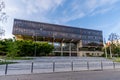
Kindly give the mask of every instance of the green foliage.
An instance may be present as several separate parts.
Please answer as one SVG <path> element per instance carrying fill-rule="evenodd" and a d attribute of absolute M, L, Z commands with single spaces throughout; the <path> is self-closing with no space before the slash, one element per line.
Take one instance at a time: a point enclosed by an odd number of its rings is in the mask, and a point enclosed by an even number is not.
<path fill-rule="evenodd" d="M 15 40 L 15 42 L 11 41 L 10 40 L 7 44 L 7 49 L 8 53 L 7 51 L 7 56 L 10 57 L 14 58 L 14 57 L 18 56 L 19 49 L 17 44 Z"/>
<path fill-rule="evenodd" d="M 5 40 L 0 40 L 0 55 L 5 55 L 7 53 L 7 49 L 10 41 L 11 43 L 12 41 L 12 39 L 3 39 Z"/>
<path fill-rule="evenodd" d="M 19 51 L 19 53 L 18 51 L 19 56 L 33 56 L 34 50 L 34 45 L 32 41 L 26 41 L 20 40 L 22 41 L 16 41 Z"/>
<path fill-rule="evenodd" d="M 41 56 L 46 56 L 50 54 L 48 53 L 51 53 L 54 47 L 51 45 L 47 43 L 42 43 L 36 42 L 38 43 L 33 43 L 37 46 L 36 50 L 38 54 L 36 55 Z"/>
<path fill-rule="evenodd" d="M 120 45 L 119 41 L 120 39 L 120 35 L 119 35 L 115 33 L 111 33 L 109 36 L 108 40 L 111 42 L 110 45 L 106 46 L 106 50 L 107 50 L 108 57 L 110 57 L 110 46 L 111 48 L 111 52 L 114 58 L 115 57 L 119 57 L 120 55 Z M 105 46 L 103 50 L 105 51 Z"/>
<path fill-rule="evenodd" d="M 120 45 L 111 44 L 111 50 L 113 57 L 120 57 Z M 110 56 L 110 46 L 107 46 L 106 48 L 108 56 L 109 58 Z M 105 51 L 105 48 L 102 50 Z"/>
<path fill-rule="evenodd" d="M 48 53 L 51 53 L 54 48 L 53 46 L 45 42 L 35 42 L 27 40 L 22 40 L 18 41 L 10 39 L 4 39 L 6 40 L 1 40 L 0 43 L 0 52 L 4 52 L 7 53 L 8 58 L 9 57 L 15 58 L 13 57 L 22 56 L 34 56 L 35 52 L 36 49 L 36 56 L 46 56 L 50 54 Z"/>

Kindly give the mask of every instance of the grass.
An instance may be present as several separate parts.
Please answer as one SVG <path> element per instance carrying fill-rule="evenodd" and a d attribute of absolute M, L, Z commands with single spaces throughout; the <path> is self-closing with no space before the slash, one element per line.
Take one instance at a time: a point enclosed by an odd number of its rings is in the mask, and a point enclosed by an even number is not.
<path fill-rule="evenodd" d="M 107 59 L 109 59 L 115 62 L 120 62 L 120 57 L 111 57 L 113 58 L 108 57 Z"/>
<path fill-rule="evenodd" d="M 13 64 L 18 62 L 11 62 L 7 60 L 30 60 L 34 58 L 24 57 L 15 57 L 11 58 L 13 57 L 0 56 L 0 65 L 9 64 Z"/>
<path fill-rule="evenodd" d="M 18 63 L 16 62 L 12 62 L 0 61 L 0 65 L 9 64 Z"/>
<path fill-rule="evenodd" d="M 24 57 L 12 57 L 14 58 L 10 57 L 6 57 L 6 60 L 32 60 L 34 58 Z"/>
<path fill-rule="evenodd" d="M 12 57 L 0 56 L 0 59 L 9 60 L 32 60 L 34 58 L 26 57 Z"/>
<path fill-rule="evenodd" d="M 113 61 L 116 62 L 120 62 L 120 57 L 116 57 L 118 58 L 114 58 Z"/>

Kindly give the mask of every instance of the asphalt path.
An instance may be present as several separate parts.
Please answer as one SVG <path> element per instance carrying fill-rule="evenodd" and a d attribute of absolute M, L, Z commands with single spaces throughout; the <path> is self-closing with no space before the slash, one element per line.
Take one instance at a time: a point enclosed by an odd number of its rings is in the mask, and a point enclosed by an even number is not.
<path fill-rule="evenodd" d="M 0 80 L 120 80 L 120 70 L 116 70 L 112 71 L 111 70 L 108 70 L 104 71 L 87 71 L 73 72 L 63 72 L 49 73 L 33 74 L 19 75 L 15 75 L 9 76 L 11 75 L 4 76 L 0 76 Z"/>

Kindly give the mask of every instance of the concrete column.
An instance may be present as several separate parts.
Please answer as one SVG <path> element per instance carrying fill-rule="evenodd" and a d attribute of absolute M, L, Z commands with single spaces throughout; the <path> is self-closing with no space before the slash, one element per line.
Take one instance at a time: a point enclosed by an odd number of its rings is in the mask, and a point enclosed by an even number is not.
<path fill-rule="evenodd" d="M 71 41 L 69 44 L 69 56 L 71 56 Z"/>
<path fill-rule="evenodd" d="M 82 57 L 84 54 L 84 57 L 87 57 L 87 53 L 83 53 Z"/>
<path fill-rule="evenodd" d="M 79 44 L 77 42 L 77 57 L 79 53 Z"/>
<path fill-rule="evenodd" d="M 79 51 L 77 56 L 81 57 L 84 56 L 84 52 L 83 51 Z"/>
<path fill-rule="evenodd" d="M 52 45 L 54 46 L 54 39 L 56 38 L 53 37 Z M 52 53 L 54 54 L 54 49 Z"/>
<path fill-rule="evenodd" d="M 54 36 L 53 38 L 52 44 L 54 47 Z"/>
<path fill-rule="evenodd" d="M 43 37 L 43 41 L 45 41 L 45 37 Z"/>
<path fill-rule="evenodd" d="M 60 45 L 61 49 L 61 56 L 63 56 L 63 45 L 62 47 L 63 42 L 62 41 Z"/>

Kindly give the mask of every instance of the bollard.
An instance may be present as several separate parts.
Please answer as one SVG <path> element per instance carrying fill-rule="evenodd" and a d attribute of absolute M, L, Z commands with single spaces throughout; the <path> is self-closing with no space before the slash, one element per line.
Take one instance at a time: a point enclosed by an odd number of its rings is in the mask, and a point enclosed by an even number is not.
<path fill-rule="evenodd" d="M 6 64 L 5 72 L 5 76 L 7 74 L 8 66 L 8 64 Z"/>
<path fill-rule="evenodd" d="M 115 62 L 113 60 L 113 69 L 115 69 Z"/>
<path fill-rule="evenodd" d="M 71 62 L 71 71 L 73 71 L 73 66 L 74 68 L 73 63 L 73 62 Z"/>
<path fill-rule="evenodd" d="M 33 65 L 34 63 L 32 61 L 31 68 L 31 73 L 33 73 Z"/>
<path fill-rule="evenodd" d="M 55 62 L 53 62 L 53 72 L 55 72 Z"/>
<path fill-rule="evenodd" d="M 87 61 L 87 68 L 89 71 L 89 61 Z"/>
<path fill-rule="evenodd" d="M 101 70 L 103 70 L 103 62 L 101 60 Z"/>

